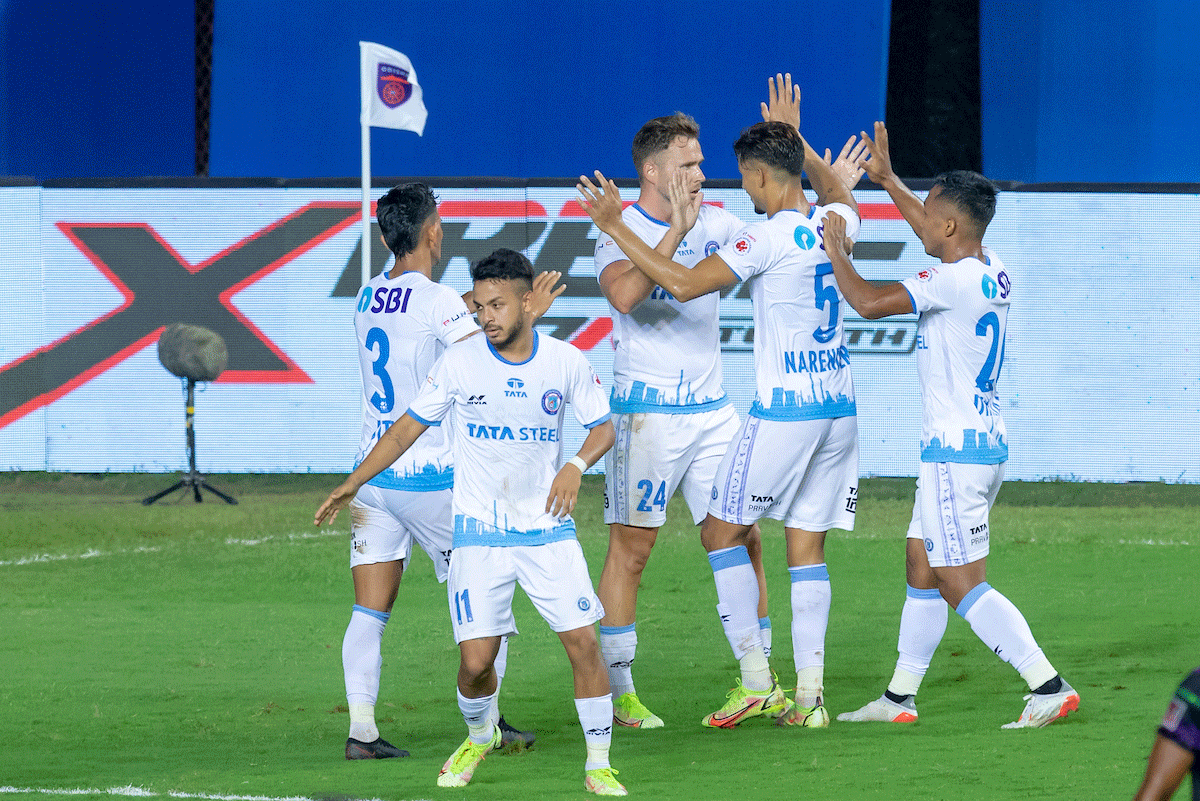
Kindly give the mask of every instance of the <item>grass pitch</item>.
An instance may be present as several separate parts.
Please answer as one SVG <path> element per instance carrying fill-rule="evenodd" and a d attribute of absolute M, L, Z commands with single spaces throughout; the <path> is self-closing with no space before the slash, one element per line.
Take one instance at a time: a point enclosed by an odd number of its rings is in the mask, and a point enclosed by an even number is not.
<path fill-rule="evenodd" d="M 384 679 L 377 711 L 383 736 L 414 753 L 410 759 L 348 763 L 341 757 L 347 726 L 339 649 L 352 598 L 344 515 L 333 530 L 312 528 L 312 511 L 339 478 L 327 476 L 212 476 L 213 484 L 239 497 L 239 506 L 175 495 L 148 508 L 137 502 L 175 479 L 159 475 L 90 476 L 12 473 L 0 477 L 0 801 L 71 790 L 182 797 L 511 799 L 582 798 L 583 743 L 571 697 L 570 670 L 560 645 L 521 593 L 501 707 L 511 722 L 539 733 L 533 750 L 489 757 L 465 790 L 437 789 L 435 774 L 465 734 L 455 701 L 456 659 L 444 594 L 423 554 L 413 560 L 384 638 Z M 1023 708 L 1024 685 L 1012 668 L 996 659 L 955 614 L 917 700 L 921 720 L 912 726 L 834 723 L 827 731 L 784 730 L 753 719 L 732 732 L 703 729 L 699 718 L 721 705 L 737 671 L 717 619 L 711 571 L 680 498 L 673 501 L 641 589 L 636 677 L 641 698 L 668 722 L 662 731 L 616 730 L 611 758 L 633 797 L 660 799 L 1129 798 L 1139 783 L 1156 725 L 1174 686 L 1200 659 L 1194 616 L 1200 578 L 1200 486 L 1011 483 L 993 512 L 989 581 L 1021 607 L 1046 654 L 1083 696 L 1080 711 L 1042 731 L 1000 731 Z M 855 532 L 831 532 L 827 548 L 834 598 L 827 640 L 826 697 L 832 715 L 878 697 L 891 673 L 903 590 L 903 535 L 911 510 L 912 480 L 863 480 Z M 771 521 L 764 528 L 775 637 L 772 664 L 786 683 L 792 675 L 789 598 L 781 529 Z M 576 520 L 595 580 L 606 549 L 599 478 L 588 476 Z"/>

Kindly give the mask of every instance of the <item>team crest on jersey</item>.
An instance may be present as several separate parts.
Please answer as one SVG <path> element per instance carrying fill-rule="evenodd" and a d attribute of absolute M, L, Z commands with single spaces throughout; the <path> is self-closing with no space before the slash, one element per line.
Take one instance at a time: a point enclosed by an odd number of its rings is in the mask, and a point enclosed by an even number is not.
<path fill-rule="evenodd" d="M 710 256 L 714 253 L 718 251 L 720 245 L 715 241 L 710 241 L 705 244 L 704 251 L 705 256 Z"/>
<path fill-rule="evenodd" d="M 794 240 L 801 249 L 806 250 L 812 249 L 816 243 L 816 236 L 811 230 L 804 226 L 797 226 L 794 232 Z"/>
<path fill-rule="evenodd" d="M 554 415 L 558 412 L 562 405 L 563 397 L 561 392 L 552 388 L 542 395 L 541 403 L 543 410 L 550 415 Z"/>
<path fill-rule="evenodd" d="M 408 71 L 396 66 L 384 63 L 378 64 L 377 89 L 380 100 L 389 108 L 395 108 L 409 99 L 412 94 L 412 84 L 407 81 Z"/>
<path fill-rule="evenodd" d="M 754 238 L 748 234 L 745 234 L 741 236 L 734 242 L 733 247 L 736 252 L 740 254 L 745 254 L 749 252 L 754 242 Z"/>
<path fill-rule="evenodd" d="M 580 597 L 577 602 L 577 605 L 580 610 L 585 612 L 590 609 L 590 601 L 584 597 Z"/>

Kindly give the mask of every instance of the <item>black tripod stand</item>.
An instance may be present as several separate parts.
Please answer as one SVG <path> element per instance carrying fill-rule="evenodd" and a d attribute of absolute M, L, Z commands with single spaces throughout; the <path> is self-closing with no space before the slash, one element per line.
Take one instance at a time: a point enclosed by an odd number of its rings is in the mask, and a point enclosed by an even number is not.
<path fill-rule="evenodd" d="M 178 489 L 191 487 L 196 502 L 202 502 L 201 488 L 207 490 L 230 504 L 238 504 L 237 500 L 211 486 L 196 469 L 195 438 L 193 425 L 194 409 L 194 395 L 195 379 L 187 378 L 185 418 L 186 434 L 186 444 L 189 469 L 178 482 L 156 494 L 143 499 L 142 504 L 149 505 Z"/>

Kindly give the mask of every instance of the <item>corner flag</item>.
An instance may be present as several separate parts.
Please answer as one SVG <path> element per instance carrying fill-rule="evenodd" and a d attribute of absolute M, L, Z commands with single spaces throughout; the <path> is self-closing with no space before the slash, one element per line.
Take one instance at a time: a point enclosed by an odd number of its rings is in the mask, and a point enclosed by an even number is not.
<path fill-rule="evenodd" d="M 397 51 L 375 43 L 360 41 L 361 99 L 361 121 L 363 125 L 408 130 L 422 136 L 427 116 L 422 90 L 417 80 L 417 75 L 408 57 Z"/>
<path fill-rule="evenodd" d="M 364 287 L 371 279 L 370 256 L 371 183 L 370 130 L 372 126 L 413 131 L 422 136 L 427 116 L 421 88 L 411 61 L 404 54 L 376 43 L 360 41 L 360 67 L 362 182 L 362 204 L 361 283 Z"/>

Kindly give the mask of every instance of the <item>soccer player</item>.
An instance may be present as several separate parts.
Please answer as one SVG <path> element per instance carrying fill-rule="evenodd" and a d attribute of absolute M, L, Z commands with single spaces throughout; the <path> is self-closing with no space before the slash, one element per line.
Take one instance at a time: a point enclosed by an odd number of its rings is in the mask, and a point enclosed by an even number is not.
<path fill-rule="evenodd" d="M 600 641 L 614 697 L 614 722 L 631 728 L 663 727 L 663 720 L 647 708 L 638 697 L 632 674 L 637 645 L 636 604 L 641 577 L 673 494 L 680 488 L 697 526 L 703 521 L 716 469 L 740 423 L 724 390 L 720 348 L 719 293 L 714 291 L 685 301 L 675 298 L 640 270 L 610 236 L 597 238 L 594 261 L 600 287 L 610 306 L 615 351 L 610 402 L 617 442 L 606 456 L 605 522 L 610 525 L 609 546 L 597 591 L 606 611 L 600 627 Z M 638 238 L 663 256 L 689 269 L 714 250 L 727 244 L 743 223 L 719 206 L 690 204 L 674 209 L 667 194 L 670 181 L 680 176 L 690 197 L 698 197 L 704 176 L 698 126 L 692 117 L 680 113 L 647 121 L 633 139 L 632 154 L 640 185 L 639 199 L 621 217 Z M 747 543 L 761 594 L 758 612 L 763 647 L 769 657 L 771 634 L 757 525 Z"/>
<path fill-rule="evenodd" d="M 1196 668 L 1178 687 L 1162 720 L 1151 752 L 1142 784 L 1133 801 L 1165 801 L 1173 795 L 1190 769 L 1193 801 L 1200 801 L 1200 743 L 1200 668 Z"/>
<path fill-rule="evenodd" d="M 571 517 L 584 471 L 607 451 L 614 439 L 607 398 L 588 362 L 574 346 L 538 334 L 533 327 L 532 264 L 521 254 L 503 248 L 472 265 L 473 300 L 486 337 L 473 337 L 448 348 L 407 410 L 381 437 L 373 449 L 316 512 L 318 522 L 335 515 L 364 483 L 404 455 L 428 427 L 445 418 L 452 411 L 454 462 L 454 547 L 449 569 L 452 626 L 462 654 L 458 676 L 459 705 L 470 735 L 446 762 L 437 778 L 440 787 L 466 786 L 483 758 L 501 743 L 501 732 L 489 715 L 497 685 L 494 663 L 503 637 L 517 633 L 510 604 L 518 582 L 552 629 L 558 633 L 572 665 L 576 704 L 586 743 L 585 788 L 600 795 L 626 795 L 609 762 L 613 705 L 594 627 L 604 611 L 593 589 Z M 576 419 L 590 431 L 577 455 L 558 468 L 562 458 L 561 432 L 564 403 L 571 403 Z"/>
<path fill-rule="evenodd" d="M 989 513 L 1002 483 L 1008 452 L 1007 433 L 995 391 L 1003 361 L 1007 316 L 1015 288 L 1001 260 L 981 243 L 995 209 L 997 189 L 989 180 L 975 172 L 957 171 L 941 174 L 923 202 L 897 178 L 891 166 L 886 127 L 877 121 L 874 141 L 862 133 L 868 151 L 861 161 L 870 179 L 884 187 L 938 265 L 900 282 L 875 285 L 861 278 L 843 252 L 844 225 L 827 217 L 823 235 L 839 287 L 851 306 L 866 320 L 917 312 L 917 365 L 923 408 L 922 450 L 913 515 L 907 534 L 906 559 L 907 597 L 902 611 L 895 673 L 883 696 L 858 710 L 837 716 L 841 721 L 916 721 L 915 695 L 947 625 L 947 603 L 956 610 L 989 648 L 1019 671 L 1031 690 L 1021 716 L 1003 728 L 1043 727 L 1078 707 L 1079 696 L 1046 659 L 1019 609 L 986 581 L 986 560 L 989 550 Z"/>
<path fill-rule="evenodd" d="M 451 488 L 454 480 L 451 451 L 441 428 L 426 431 L 404 457 L 364 485 L 351 505 L 351 568 L 356 600 L 343 642 L 343 665 L 351 724 L 345 752 L 347 759 L 369 759 L 408 756 L 380 737 L 374 714 L 381 674 L 381 641 L 414 540 L 431 558 L 439 582 L 446 582 L 452 536 Z M 441 259 L 442 230 L 434 196 L 428 185 L 412 183 L 394 187 L 376 203 L 382 239 L 395 256 L 395 266 L 372 279 L 361 292 L 355 315 L 365 412 L 358 462 L 367 454 L 381 435 L 400 417 L 446 346 L 480 331 L 462 296 L 432 281 L 432 266 Z M 539 315 L 559 292 L 549 291 L 561 274 L 553 271 L 539 275 L 535 297 Z M 493 709 L 493 715 L 507 743 L 533 744 L 533 733 L 516 731 Z M 497 660 L 499 677 L 503 677 L 508 645 L 504 640 Z"/>
<path fill-rule="evenodd" d="M 744 189 L 766 220 L 744 227 L 728 245 L 688 269 L 649 249 L 622 220 L 616 186 L 597 171 L 598 187 L 582 176 L 578 188 L 584 209 L 650 279 L 682 301 L 746 280 L 754 307 L 757 398 L 718 468 L 701 534 L 713 570 L 723 627 L 742 673 L 725 706 L 703 719 L 706 726 L 731 728 L 752 716 L 778 716 L 782 723 L 818 727 L 829 723 L 823 703 L 824 640 L 831 595 L 824 555 L 825 532 L 830 528 L 852 529 L 858 478 L 856 407 L 843 330 L 840 298 L 820 242 L 819 221 L 828 212 L 844 216 L 855 229 L 859 220 L 852 194 L 790 124 L 774 120 L 748 127 L 734 145 Z M 797 686 L 794 706 L 784 695 L 759 645 L 756 615 L 759 593 L 745 544 L 752 525 L 763 516 L 783 520 L 792 585 L 792 630 Z M 672 198 L 697 208 L 702 200 L 678 177 L 671 183 Z M 807 168 L 821 206 L 811 208 L 802 191 L 801 173 Z"/>

